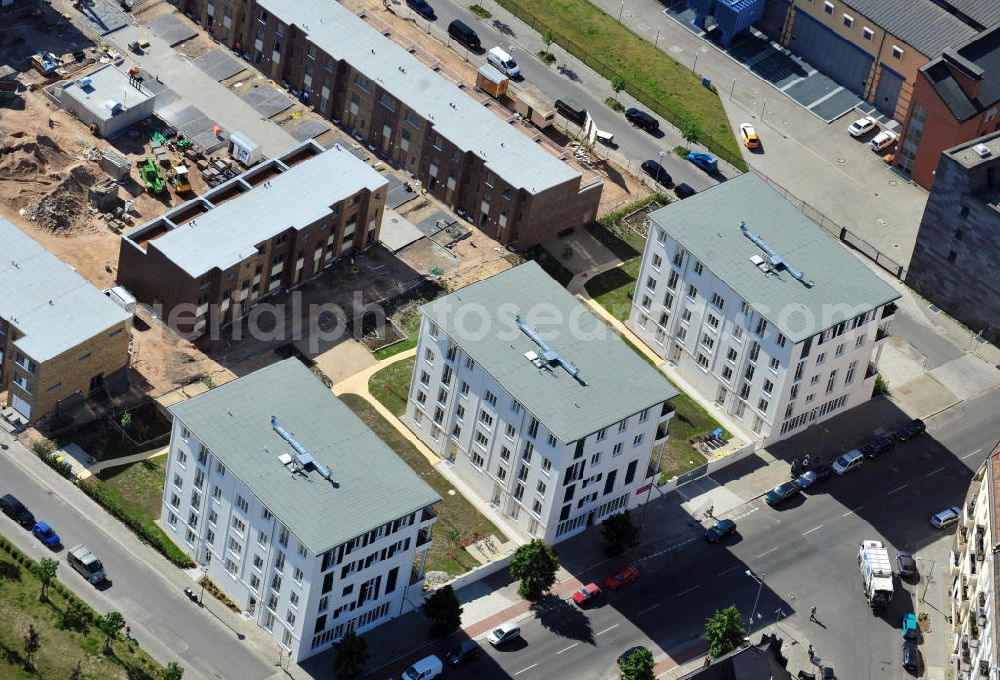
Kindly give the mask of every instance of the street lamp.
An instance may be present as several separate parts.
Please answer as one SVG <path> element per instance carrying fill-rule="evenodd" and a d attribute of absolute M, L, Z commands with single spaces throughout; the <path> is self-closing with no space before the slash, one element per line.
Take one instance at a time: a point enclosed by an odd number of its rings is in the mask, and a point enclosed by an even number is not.
<path fill-rule="evenodd" d="M 752 626 L 754 617 L 764 583 L 765 574 L 761 573 L 759 578 L 753 574 L 751 570 L 747 569 L 745 572 L 746 575 L 758 583 L 758 591 L 749 617 L 748 634 Z"/>

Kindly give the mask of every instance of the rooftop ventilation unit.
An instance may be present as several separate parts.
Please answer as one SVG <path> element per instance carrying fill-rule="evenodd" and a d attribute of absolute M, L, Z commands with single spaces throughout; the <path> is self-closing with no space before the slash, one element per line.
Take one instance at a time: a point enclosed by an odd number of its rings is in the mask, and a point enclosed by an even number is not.
<path fill-rule="evenodd" d="M 515 319 L 518 326 L 529 338 L 537 344 L 542 351 L 541 358 L 548 365 L 558 364 L 571 376 L 583 385 L 587 385 L 585 381 L 579 377 L 580 369 L 570 362 L 564 359 L 543 340 L 536 331 L 532 328 L 518 316 Z M 538 354 L 534 352 L 526 352 L 524 356 L 537 366 L 541 363 L 536 363 L 539 358 Z"/>
<path fill-rule="evenodd" d="M 765 260 L 756 254 L 750 258 L 752 262 L 764 271 L 768 271 L 771 269 L 783 268 L 808 288 L 813 287 L 813 282 L 805 279 L 803 274 L 797 270 L 778 253 L 769 246 L 758 236 L 749 230 L 745 222 L 741 221 L 740 228 L 743 234 L 756 245 L 767 254 L 766 265 L 770 265 L 768 269 L 764 269 Z M 754 261 L 755 257 L 761 260 L 761 263 Z"/>
<path fill-rule="evenodd" d="M 990 156 L 992 152 L 984 143 L 980 143 L 972 147 L 973 151 L 981 158 L 986 158 Z"/>
<path fill-rule="evenodd" d="M 315 460 L 309 452 L 281 425 L 276 416 L 272 416 L 270 421 L 273 429 L 280 436 L 295 450 L 294 463 L 297 469 L 293 470 L 295 472 L 306 470 L 311 468 L 316 470 L 324 479 L 331 480 L 331 474 L 329 468 Z M 294 461 L 287 453 L 278 458 L 283 464 L 288 465 Z"/>

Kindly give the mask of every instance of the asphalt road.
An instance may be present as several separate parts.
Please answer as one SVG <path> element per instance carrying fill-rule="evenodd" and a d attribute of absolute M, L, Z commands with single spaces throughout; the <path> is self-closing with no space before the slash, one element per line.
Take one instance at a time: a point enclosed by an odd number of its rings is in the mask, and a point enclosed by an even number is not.
<path fill-rule="evenodd" d="M 535 679 L 558 677 L 603 678 L 614 676 L 616 655 L 635 644 L 655 645 L 656 654 L 683 655 L 697 645 L 704 619 L 717 609 L 734 603 L 746 617 L 755 611 L 753 629 L 758 632 L 781 619 L 785 630 L 800 631 L 799 645 L 812 644 L 822 663 L 833 665 L 839 677 L 882 680 L 911 677 L 900 665 L 902 614 L 913 610 L 931 580 L 943 585 L 949 581 L 947 560 L 952 531 L 940 532 L 932 528 L 927 518 L 945 507 L 961 504 L 971 478 L 1000 437 L 1000 425 L 994 417 L 1000 410 L 1000 389 L 929 419 L 929 432 L 849 474 L 849 479 L 833 478 L 776 510 L 757 499 L 737 510 L 738 533 L 724 545 L 712 546 L 697 539 L 641 563 L 642 579 L 619 593 L 605 593 L 604 602 L 583 612 L 569 601 L 545 608 L 540 615 L 521 621 L 524 641 L 500 652 L 482 643 L 488 657 L 469 666 L 459 677 Z M 897 581 L 892 608 L 873 614 L 864 601 L 856 559 L 859 540 L 878 539 L 886 543 L 894 560 L 897 550 L 908 549 L 918 557 L 919 581 L 912 583 Z M 947 632 L 938 629 L 922 641 L 921 648 L 932 665 L 943 665 Z M 931 601 L 920 608 L 943 607 L 945 602 Z M 810 607 L 817 607 L 817 622 L 809 621 Z M 764 580 L 763 586 L 746 574 L 747 569 Z"/>
<path fill-rule="evenodd" d="M 60 496 L 69 484 L 44 467 L 45 485 L 11 460 L 12 456 L 34 456 L 27 449 L 0 436 L 10 448 L 0 451 L 0 493 L 13 492 L 39 519 L 48 522 L 59 534 L 64 547 L 54 554 L 8 518 L 0 514 L 0 532 L 33 558 L 54 557 L 60 561 L 57 577 L 99 612 L 119 611 L 131 627 L 132 636 L 162 664 L 174 659 L 187 669 L 187 676 L 195 678 L 238 678 L 248 680 L 270 677 L 275 672 L 211 614 L 188 601 L 181 590 L 135 553 L 149 551 L 134 545 L 135 539 L 123 541 L 115 534 L 129 531 L 101 511 L 87 516 Z M 66 563 L 66 549 L 82 542 L 103 561 L 111 583 L 103 589 L 94 588 Z M 174 569 L 154 554 L 164 571 Z"/>
<path fill-rule="evenodd" d="M 601 130 L 613 133 L 616 150 L 634 163 L 632 171 L 639 175 L 638 163 L 650 159 L 660 161 L 659 152 L 664 151 L 662 163 L 676 183 L 684 182 L 700 191 L 719 182 L 671 152 L 672 146 L 663 141 L 662 132 L 654 136 L 630 125 L 621 113 L 616 113 L 604 104 L 604 99 L 612 94 L 609 83 L 592 73 L 578 73 L 561 66 L 549 66 L 525 49 L 515 49 L 513 56 L 521 69 L 523 80 L 512 82 L 515 89 L 526 84 L 538 90 L 546 98 L 554 102 L 556 98 L 570 97 L 586 108 Z M 455 19 L 460 19 L 476 31 L 485 50 L 498 46 L 507 51 L 511 45 L 516 46 L 521 38 L 512 27 L 493 19 L 481 21 L 467 9 L 467 5 L 453 0 L 433 0 L 432 4 L 437 18 L 431 22 L 431 32 L 443 40 L 448 40 L 447 27 Z M 478 67 L 486 63 L 486 56 L 470 53 L 460 44 L 450 40 L 452 47 Z M 404 5 L 395 9 L 398 14 L 412 18 L 421 26 L 426 28 L 428 22 Z M 566 124 L 565 119 L 557 115 L 557 124 L 562 129 Z M 577 126 L 570 124 L 570 130 L 578 130 Z M 557 53 L 562 54 L 561 48 L 555 47 Z M 661 128 L 668 124 L 661 120 Z"/>

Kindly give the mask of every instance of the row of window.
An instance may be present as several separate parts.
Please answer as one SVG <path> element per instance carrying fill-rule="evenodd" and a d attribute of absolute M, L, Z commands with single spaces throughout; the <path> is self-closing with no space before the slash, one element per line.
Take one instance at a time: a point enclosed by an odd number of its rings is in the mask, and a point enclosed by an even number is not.
<path fill-rule="evenodd" d="M 853 28 L 855 21 L 854 17 L 847 13 L 843 13 L 841 19 L 842 25 L 848 29 Z M 863 39 L 868 42 L 872 42 L 874 37 L 874 30 L 868 26 L 864 26 L 862 32 Z M 829 0 L 824 0 L 824 14 L 832 16 L 835 11 L 835 4 Z M 892 57 L 897 60 L 901 60 L 904 53 L 904 49 L 896 45 L 892 45 Z"/>

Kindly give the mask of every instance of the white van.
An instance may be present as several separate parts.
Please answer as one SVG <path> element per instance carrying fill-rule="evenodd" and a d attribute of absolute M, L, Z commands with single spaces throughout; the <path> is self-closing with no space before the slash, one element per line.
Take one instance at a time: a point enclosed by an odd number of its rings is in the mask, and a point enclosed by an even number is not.
<path fill-rule="evenodd" d="M 515 78 L 520 75 L 520 68 L 508 53 L 503 50 L 499 47 L 493 47 L 487 54 L 487 62 L 509 77 Z"/>
<path fill-rule="evenodd" d="M 864 461 L 864 455 L 860 450 L 855 449 L 843 455 L 834 462 L 832 467 L 834 472 L 839 475 L 843 475 L 850 471 L 860 467 Z"/>
<path fill-rule="evenodd" d="M 400 680 L 429 680 L 438 676 L 443 672 L 443 665 L 441 660 L 435 655 L 430 655 L 416 662 L 403 672 Z"/>

